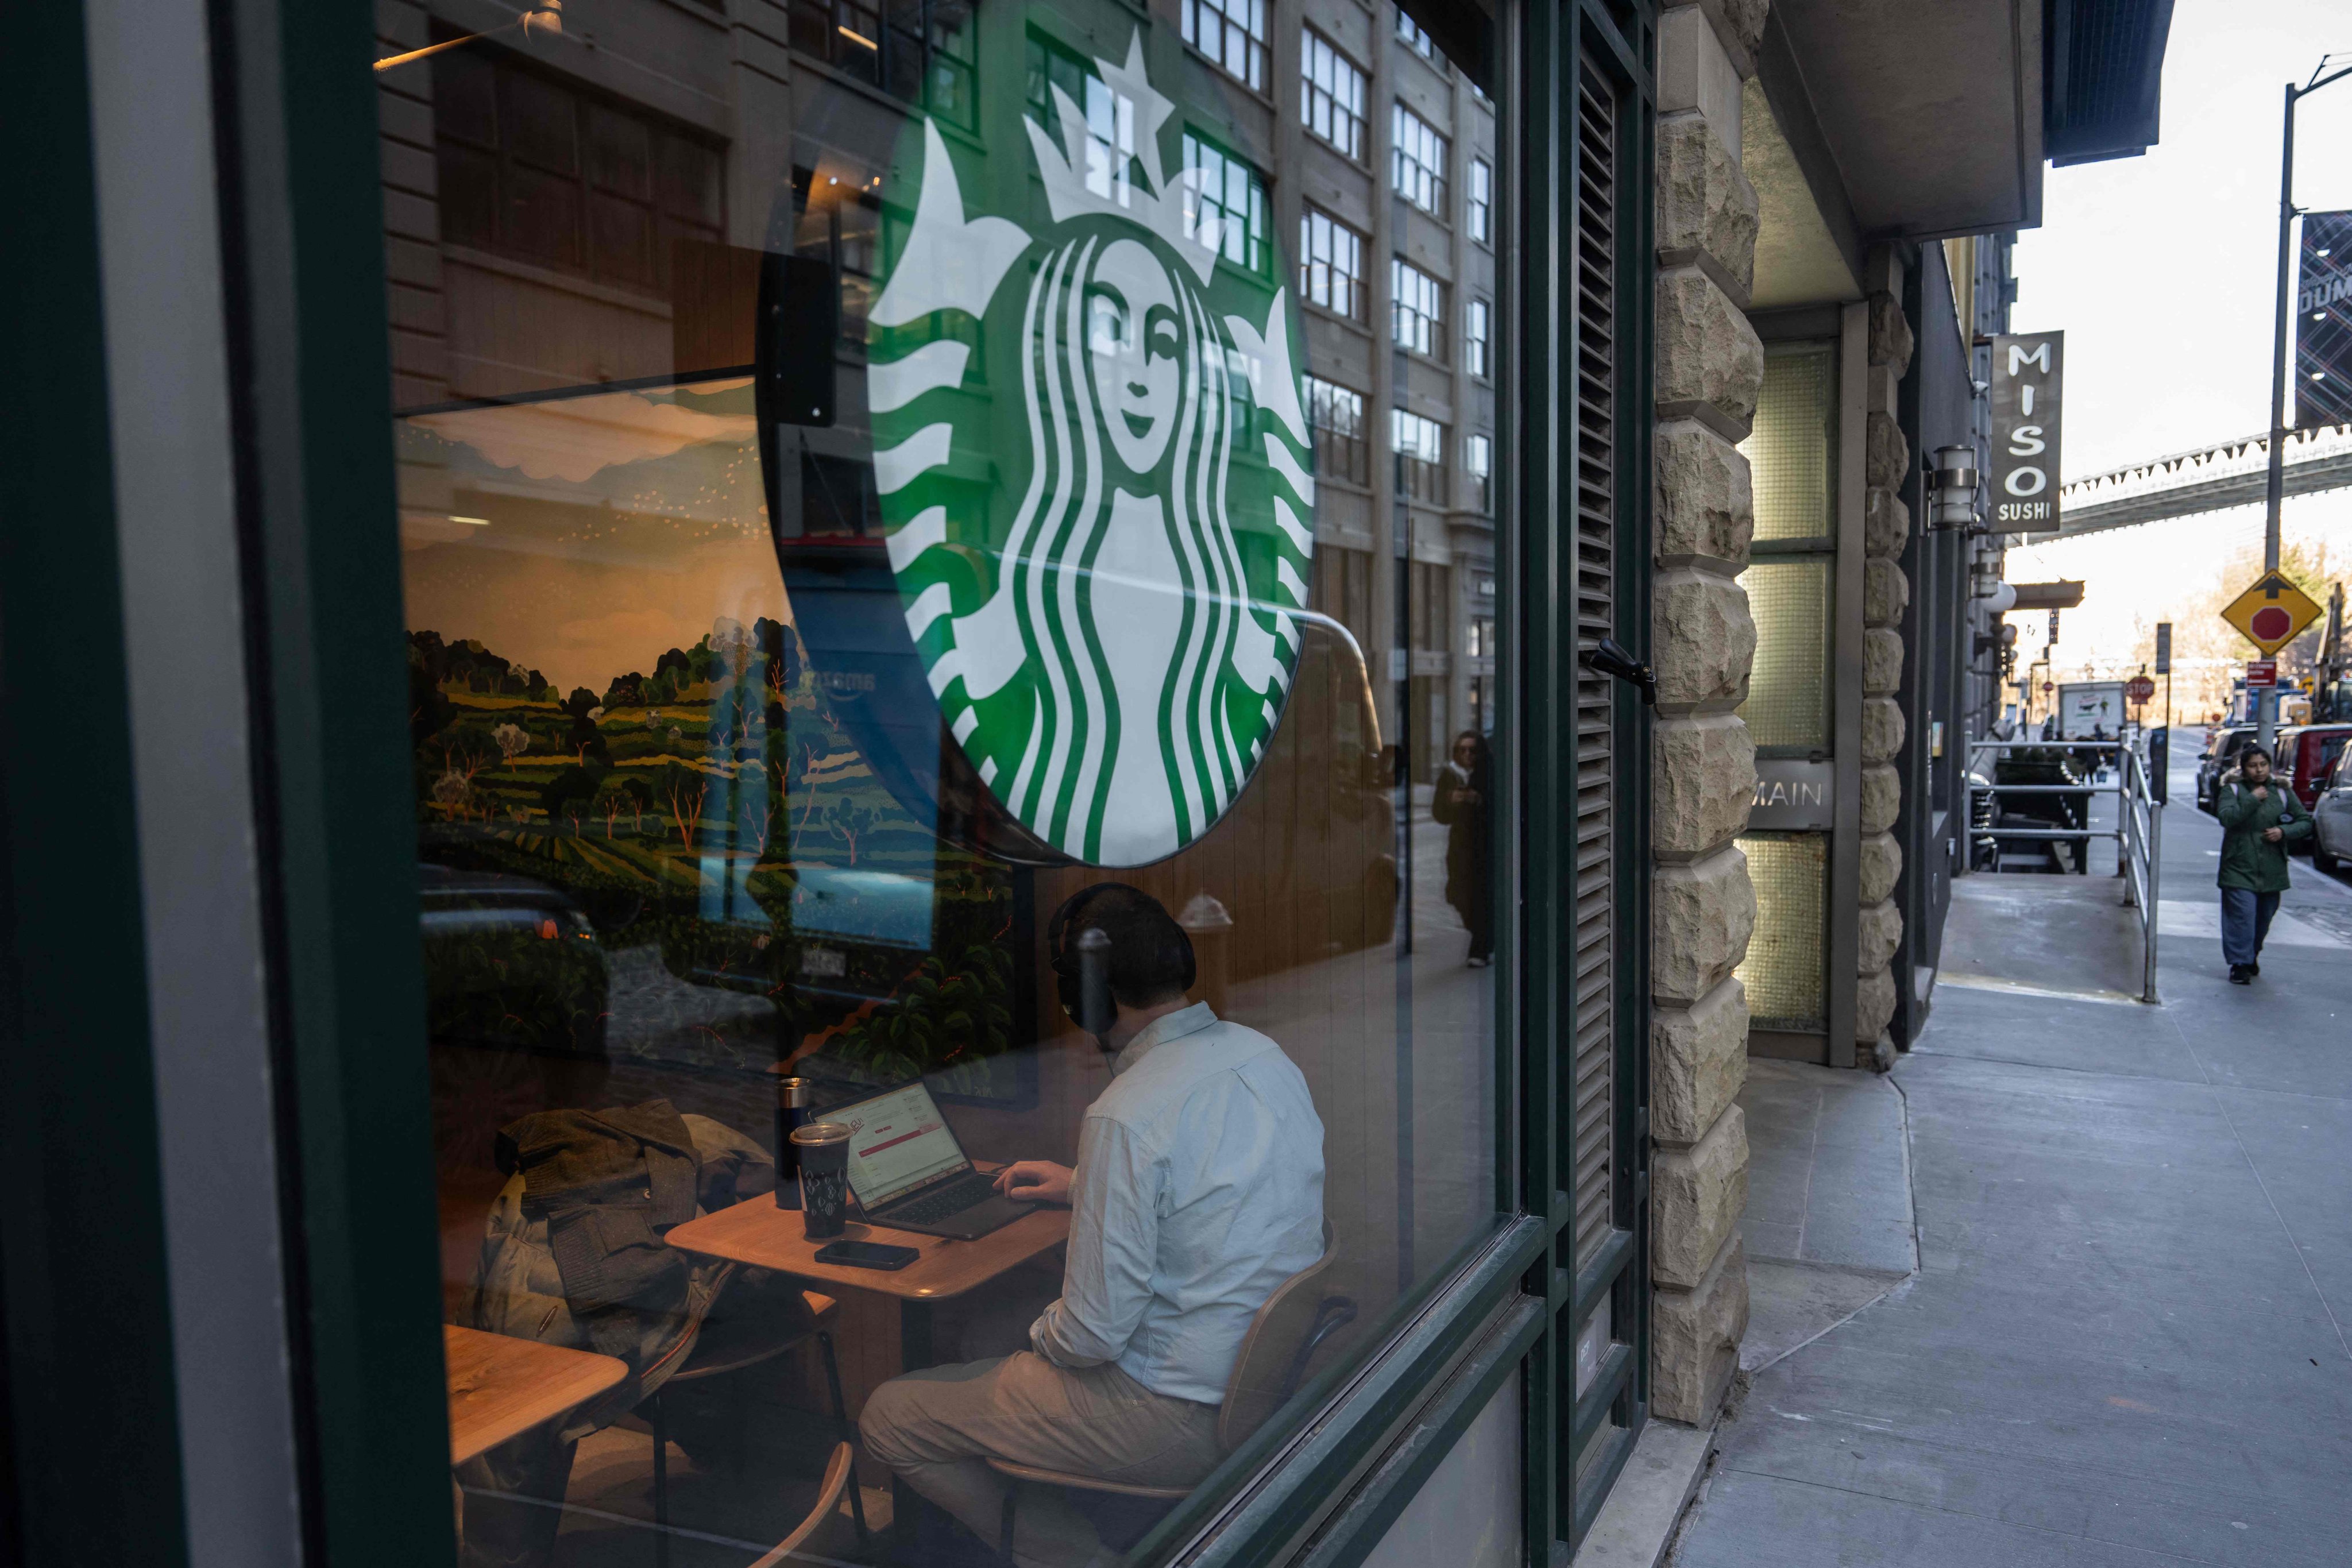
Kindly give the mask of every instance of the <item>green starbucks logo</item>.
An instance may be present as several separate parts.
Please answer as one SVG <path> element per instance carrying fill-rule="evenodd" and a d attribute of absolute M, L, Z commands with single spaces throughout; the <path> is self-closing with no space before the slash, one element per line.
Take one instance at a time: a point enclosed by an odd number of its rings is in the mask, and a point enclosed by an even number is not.
<path fill-rule="evenodd" d="M 956 158 L 936 123 L 921 122 L 917 207 L 869 315 L 869 390 L 877 489 L 906 620 L 949 729 L 992 794 L 1037 838 L 1077 860 L 1117 867 L 1159 860 L 1201 837 L 1234 803 L 1272 738 L 1298 657 L 1313 543 L 1311 446 L 1301 405 L 1295 315 L 1287 289 L 1233 261 L 1271 247 L 1225 226 L 1254 221 L 1202 168 L 1164 173 L 1162 138 L 1175 108 L 1148 80 L 1139 33 L 1123 65 L 1098 59 L 1085 110 L 1054 87 L 1055 128 L 1024 120 L 1049 220 L 1032 231 L 1003 214 L 972 215 Z M 899 174 L 916 180 L 911 133 Z"/>

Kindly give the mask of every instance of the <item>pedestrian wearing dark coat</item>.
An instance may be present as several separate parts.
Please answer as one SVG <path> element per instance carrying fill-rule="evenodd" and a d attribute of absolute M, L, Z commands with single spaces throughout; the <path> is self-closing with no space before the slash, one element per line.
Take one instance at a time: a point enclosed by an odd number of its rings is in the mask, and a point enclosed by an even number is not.
<path fill-rule="evenodd" d="M 2287 844 L 2310 837 L 2313 820 L 2292 789 L 2271 780 L 2271 758 L 2256 746 L 2244 751 L 2237 774 L 2221 784 L 2216 794 L 2216 814 L 2225 832 L 2217 879 L 2222 905 L 2222 940 L 2231 984 L 2247 984 L 2259 975 L 2259 955 L 2284 891 L 2290 886 Z"/>
<path fill-rule="evenodd" d="M 1454 739 L 1450 763 L 1439 770 L 1432 803 L 1433 818 L 1449 826 L 1445 900 L 1458 913 L 1471 934 L 1467 963 L 1477 968 L 1491 963 L 1494 919 L 1489 889 L 1490 812 L 1492 804 L 1490 752 L 1482 734 L 1467 729 Z"/>

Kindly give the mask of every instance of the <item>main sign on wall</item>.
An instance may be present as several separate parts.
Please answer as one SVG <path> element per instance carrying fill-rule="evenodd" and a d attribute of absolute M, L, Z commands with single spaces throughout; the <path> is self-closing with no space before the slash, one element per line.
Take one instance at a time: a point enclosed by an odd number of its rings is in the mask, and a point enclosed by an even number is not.
<path fill-rule="evenodd" d="M 2352 211 L 2305 214 L 2298 280 L 2295 376 L 2295 424 L 2303 428 L 2352 422 Z"/>
<path fill-rule="evenodd" d="M 1994 531 L 2054 531 L 2059 521 L 2060 426 L 2063 332 L 1997 336 L 1992 347 L 1990 470 L 1990 500 Z"/>

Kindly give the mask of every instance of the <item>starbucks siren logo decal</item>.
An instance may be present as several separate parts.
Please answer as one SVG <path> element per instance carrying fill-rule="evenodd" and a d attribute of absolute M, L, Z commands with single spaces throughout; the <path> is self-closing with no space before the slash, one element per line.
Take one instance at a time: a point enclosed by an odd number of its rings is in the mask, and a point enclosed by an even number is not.
<path fill-rule="evenodd" d="M 1288 291 L 1232 262 L 1266 247 L 1265 237 L 1228 229 L 1222 196 L 1196 169 L 1163 174 L 1160 136 L 1175 107 L 1148 81 L 1139 34 L 1123 66 L 1097 59 L 1098 90 L 1114 108 L 1097 131 L 1058 86 L 1052 92 L 1059 135 L 1024 121 L 1052 222 L 1034 235 L 1005 216 L 969 216 L 955 165 L 938 126 L 923 121 L 917 212 L 868 317 L 876 480 L 907 624 L 950 731 L 992 794 L 1039 840 L 1082 862 L 1137 866 L 1198 840 L 1234 803 L 1272 738 L 1298 656 L 1311 554 L 1314 495 Z"/>

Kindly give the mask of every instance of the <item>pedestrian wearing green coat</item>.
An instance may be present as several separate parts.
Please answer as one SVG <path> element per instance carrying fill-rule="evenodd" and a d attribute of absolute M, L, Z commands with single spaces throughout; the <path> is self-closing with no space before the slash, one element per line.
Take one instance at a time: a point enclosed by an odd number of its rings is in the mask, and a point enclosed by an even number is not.
<path fill-rule="evenodd" d="M 2313 820 L 2292 789 L 2271 781 L 2271 758 L 2257 747 L 2246 749 L 2235 777 L 2225 782 L 2216 794 L 2216 813 L 2224 831 L 2217 883 L 2221 889 L 2222 941 L 2231 984 L 2248 984 L 2260 974 L 2259 955 L 2284 891 L 2290 886 L 2287 844 L 2311 836 Z"/>

